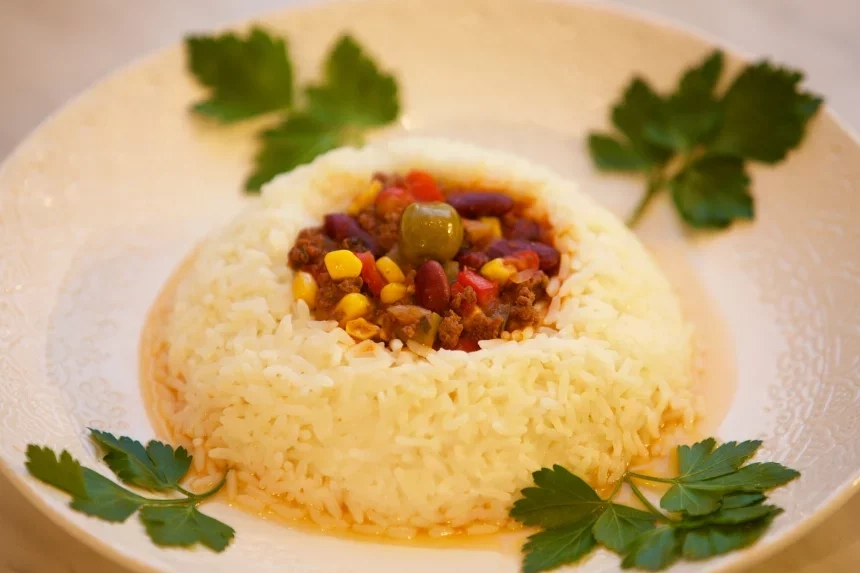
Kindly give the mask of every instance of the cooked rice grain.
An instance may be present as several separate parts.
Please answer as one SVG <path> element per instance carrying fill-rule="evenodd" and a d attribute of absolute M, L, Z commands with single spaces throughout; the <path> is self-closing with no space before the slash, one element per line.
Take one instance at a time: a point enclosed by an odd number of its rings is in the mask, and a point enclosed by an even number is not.
<path fill-rule="evenodd" d="M 228 494 L 258 511 L 270 510 L 283 517 L 307 514 L 321 526 L 409 538 L 420 530 L 439 537 L 457 529 L 482 533 L 506 524 L 508 509 L 535 470 L 558 462 L 600 487 L 620 477 L 630 459 L 645 457 L 667 423 L 688 422 L 693 418 L 691 387 L 691 336 L 673 291 L 636 238 L 613 216 L 555 174 L 517 158 L 446 141 L 406 139 L 365 148 L 337 150 L 268 184 L 263 195 L 225 229 L 204 243 L 178 285 L 159 356 L 168 367 L 157 383 L 177 391 L 158 392 L 158 408 L 175 441 L 193 448 L 197 470 L 219 473 L 229 464 Z M 325 213 L 343 209 L 377 171 L 405 171 L 412 168 L 425 169 L 448 183 L 506 189 L 517 196 L 533 197 L 546 209 L 562 253 L 561 275 L 549 284 L 553 296 L 544 325 L 508 340 L 484 341 L 480 352 L 430 351 L 412 345 L 355 344 L 335 323 L 314 321 L 305 303 L 293 301 L 287 254 L 299 229 L 317 223 Z"/>

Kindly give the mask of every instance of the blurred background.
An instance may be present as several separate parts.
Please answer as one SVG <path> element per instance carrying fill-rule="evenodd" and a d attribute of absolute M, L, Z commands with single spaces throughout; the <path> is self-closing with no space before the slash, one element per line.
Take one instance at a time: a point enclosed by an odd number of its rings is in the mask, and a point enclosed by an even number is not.
<path fill-rule="evenodd" d="M 17 142 L 49 114 L 91 84 L 134 59 L 179 41 L 187 31 L 215 28 L 287 5 L 310 4 L 315 0 L 150 0 L 134 2 L 127 0 L 0 0 L 0 160 L 8 154 Z M 860 132 L 860 105 L 856 104 L 860 88 L 860 0 L 591 0 L 595 4 L 624 7 L 690 27 L 750 56 L 768 55 L 806 71 L 811 88 L 824 94 L 829 105 L 855 129 Z"/>
<path fill-rule="evenodd" d="M 290 5 L 311 4 L 314 0 L 151 0 L 134 2 L 126 0 L 0 0 L 0 161 L 7 156 L 19 142 L 48 115 L 101 78 L 133 60 L 179 41 L 187 31 L 211 29 Z M 806 71 L 809 88 L 824 95 L 830 107 L 857 134 L 860 130 L 860 0 L 593 0 L 589 3 L 625 8 L 690 28 L 750 57 L 768 56 Z M 95 554 L 31 507 L 0 474 L 0 573 L 122 572 L 120 568 Z M 860 498 L 856 498 L 817 529 L 771 559 L 745 573 L 844 573 L 860 571 Z"/>

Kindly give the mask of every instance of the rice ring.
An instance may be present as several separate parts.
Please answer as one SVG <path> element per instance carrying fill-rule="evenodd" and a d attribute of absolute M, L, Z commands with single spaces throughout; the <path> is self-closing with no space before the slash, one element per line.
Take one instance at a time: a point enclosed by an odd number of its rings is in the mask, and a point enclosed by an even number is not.
<path fill-rule="evenodd" d="M 166 367 L 174 402 L 165 421 L 174 439 L 192 448 L 200 471 L 216 474 L 231 466 L 230 495 L 259 511 L 268 508 L 287 516 L 306 515 L 321 525 L 402 536 L 459 528 L 479 530 L 507 524 L 509 508 L 536 469 L 559 463 L 599 487 L 618 479 L 631 459 L 648 455 L 648 447 L 660 438 L 664 424 L 693 421 L 691 329 L 670 286 L 638 240 L 620 221 L 552 172 L 515 157 L 438 139 L 397 139 L 356 150 L 338 149 L 271 182 L 260 199 L 203 244 L 180 283 L 166 328 Z M 395 350 L 369 341 L 358 344 L 334 322 L 313 321 L 304 302 L 293 300 L 287 254 L 299 229 L 319 223 L 324 214 L 342 209 L 366 187 L 374 172 L 404 172 L 413 168 L 425 170 L 447 183 L 504 190 L 515 196 L 532 197 L 546 209 L 561 256 L 561 269 L 548 288 L 553 300 L 542 326 L 516 340 L 483 341 L 478 352 L 432 351 L 419 346 Z"/>

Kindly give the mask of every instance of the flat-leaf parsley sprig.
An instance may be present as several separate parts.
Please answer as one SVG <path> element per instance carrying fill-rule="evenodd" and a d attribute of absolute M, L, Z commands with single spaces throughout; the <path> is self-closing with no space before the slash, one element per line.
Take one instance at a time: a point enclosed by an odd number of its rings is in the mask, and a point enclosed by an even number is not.
<path fill-rule="evenodd" d="M 761 445 L 760 441 L 728 442 L 717 447 L 714 438 L 677 448 L 679 473 L 676 477 L 666 478 L 627 472 L 605 500 L 587 483 L 560 465 L 541 469 L 533 474 L 534 486 L 522 490 L 523 497 L 513 505 L 509 516 L 525 525 L 538 527 L 542 530 L 530 536 L 524 546 L 523 573 L 537 573 L 576 562 L 600 545 L 620 555 L 623 568 L 636 568 L 653 571 L 665 569 L 680 559 L 700 560 L 746 547 L 757 540 L 782 510 L 766 503 L 765 492 L 799 477 L 798 472 L 773 462 L 745 464 Z M 635 480 L 668 483 L 670 487 L 660 500 L 660 507 L 672 513 L 665 513 L 653 505 L 637 486 Z M 616 503 L 614 499 L 625 483 L 646 509 L 639 509 Z"/>
<path fill-rule="evenodd" d="M 725 228 L 737 219 L 753 219 L 754 208 L 745 161 L 756 161 L 771 164 L 781 162 L 788 152 L 799 145 L 804 136 L 807 124 L 819 109 L 823 99 L 798 87 L 804 75 L 799 72 L 764 61 L 746 66 L 721 96 L 716 89 L 723 69 L 724 57 L 722 51 L 714 51 L 699 64 L 686 70 L 673 93 L 665 95 L 657 94 L 645 80 L 635 77 L 611 112 L 611 120 L 619 135 L 591 133 L 588 140 L 590 153 L 596 166 L 605 171 L 642 173 L 647 176 L 646 190 L 627 223 L 636 225 L 653 198 L 665 188 L 670 192 L 676 209 L 686 223 L 695 228 Z"/>
<path fill-rule="evenodd" d="M 90 438 L 103 453 L 103 460 L 122 482 L 130 486 L 164 494 L 179 493 L 181 497 L 148 498 L 129 490 L 89 468 L 85 468 L 65 450 L 58 456 L 52 449 L 31 444 L 27 448 L 25 465 L 32 476 L 71 495 L 72 499 L 70 506 L 77 511 L 111 522 L 123 522 L 136 512 L 152 541 L 160 546 L 189 546 L 199 543 L 217 552 L 223 551 L 234 537 L 234 530 L 229 526 L 200 512 L 196 506 L 217 493 L 225 483 L 226 476 L 210 490 L 197 495 L 179 485 L 191 466 L 192 458 L 183 447 L 174 448 L 161 442 L 151 441 L 146 445 L 126 437 L 118 438 L 109 433 L 91 429 Z"/>
<path fill-rule="evenodd" d="M 201 85 L 209 89 L 210 97 L 192 107 L 192 111 L 225 124 L 273 112 L 283 113 L 282 122 L 260 133 L 261 146 L 255 157 L 255 169 L 245 182 L 246 192 L 258 192 L 261 186 L 279 174 L 311 161 L 320 154 L 345 145 L 362 146 L 369 130 L 386 126 L 398 118 L 400 111 L 397 83 L 394 76 L 381 70 L 352 36 L 344 35 L 335 43 L 323 64 L 323 80 L 298 90 L 294 86 L 292 65 L 286 41 L 254 27 L 245 38 L 230 32 L 219 36 L 192 36 L 186 39 L 186 52 L 189 69 Z"/>

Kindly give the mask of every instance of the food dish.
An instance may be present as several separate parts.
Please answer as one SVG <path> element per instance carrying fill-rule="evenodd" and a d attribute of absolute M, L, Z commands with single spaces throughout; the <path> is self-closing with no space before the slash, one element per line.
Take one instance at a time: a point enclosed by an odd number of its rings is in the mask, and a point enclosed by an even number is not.
<path fill-rule="evenodd" d="M 234 570 L 253 562 L 261 569 L 361 571 L 516 570 L 518 558 L 483 550 L 440 550 L 371 546 L 292 531 L 213 503 L 211 513 L 230 522 L 240 533 L 232 550 L 219 554 L 154 550 L 136 522 L 110 526 L 69 510 L 62 498 L 24 476 L 22 445 L 37 439 L 68 450 L 91 465 L 97 461 L 81 439 L 87 425 L 105 426 L 143 439 L 154 435 L 137 394 L 137 376 L 127 368 L 136 359 L 139 328 L 149 304 L 180 258 L 216 225 L 234 217 L 242 203 L 237 195 L 251 151 L 244 141 L 255 128 L 238 129 L 225 140 L 186 118 L 186 107 L 199 96 L 182 72 L 181 54 L 172 51 L 104 83 L 46 124 L 4 167 L 0 180 L 7 243 L 4 271 L 14 289 L 11 306 L 3 307 L 4 323 L 13 326 L 2 340 L 14 349 L 3 387 L 2 460 L 29 494 L 61 521 L 113 545 L 108 550 L 140 568 Z M 763 436 L 773 457 L 793 463 L 805 476 L 777 501 L 787 509 L 764 540 L 750 552 L 707 563 L 709 569 L 751 559 L 795 534 L 805 517 L 839 501 L 857 472 L 851 377 L 852 324 L 844 310 L 855 307 L 853 278 L 845 270 L 846 239 L 856 207 L 857 145 L 833 118 L 824 116 L 804 149 L 778 170 L 754 170 L 760 218 L 716 239 L 685 240 L 658 204 L 641 232 L 646 243 L 678 246 L 724 316 L 739 363 L 738 393 L 719 435 L 723 439 Z M 618 213 L 626 211 L 639 186 L 598 178 L 584 165 L 574 143 L 602 117 L 601 113 L 634 68 L 659 81 L 672 76 L 706 45 L 698 39 L 615 14 L 556 4 L 474 2 L 446 4 L 444 17 L 406 2 L 367 2 L 358 7 L 342 5 L 266 19 L 307 47 L 308 66 L 339 31 L 349 27 L 402 73 L 409 95 L 409 113 L 404 122 L 411 130 L 432 131 L 514 151 L 560 170 Z M 431 38 L 440 49 L 429 55 L 406 49 L 419 37 Z M 446 107 L 443 86 L 462 85 L 455 110 Z M 616 566 L 601 554 L 582 567 L 586 571 Z M 522 28 L 541 30 L 539 43 L 522 42 Z M 603 54 L 567 65 L 571 54 Z M 808 189 L 821 189 L 818 204 L 808 202 Z M 403 27 L 390 28 L 392 13 L 403 19 Z M 696 564 L 678 571 L 703 569 Z"/>
<path fill-rule="evenodd" d="M 222 231 L 203 243 L 179 284 L 163 340 L 157 341 L 167 378 L 155 381 L 159 421 L 171 428 L 170 438 L 190 449 L 213 484 L 229 466 L 228 492 L 258 511 L 273 510 L 284 516 L 307 516 L 324 527 L 350 527 L 360 532 L 412 537 L 422 531 L 438 537 L 457 531 L 488 532 L 507 525 L 510 505 L 535 471 L 559 462 L 603 487 L 616 481 L 632 459 L 644 459 L 668 426 L 693 424 L 691 332 L 671 287 L 633 235 L 616 219 L 553 173 L 517 158 L 443 140 L 391 140 L 361 150 L 339 149 L 269 184 L 259 205 L 250 206 Z M 374 298 L 368 286 L 346 275 L 335 281 L 331 315 L 315 316 L 294 290 L 299 274 L 285 264 L 299 256 L 290 237 L 307 237 L 302 228 L 349 207 L 365 191 L 374 172 L 404 172 L 418 168 L 454 188 L 470 182 L 474 188 L 499 188 L 545 212 L 559 254 L 543 265 L 554 278 L 538 280 L 552 297 L 540 321 L 500 337 L 499 301 L 480 291 L 465 326 L 476 317 L 496 325 L 476 351 L 434 349 L 425 324 L 398 322 L 389 341 L 355 340 L 349 333 L 359 314 L 341 311 L 349 296 L 337 284 L 354 286 L 352 297 Z M 365 303 L 366 316 L 414 311 L 430 318 L 430 309 L 375 301 Z M 333 238 L 328 251 L 340 255 L 354 239 L 345 235 L 338 245 Z M 333 279 L 316 269 L 324 288 Z M 479 275 L 465 264 L 458 273 Z M 314 255 L 331 268 L 330 256 Z"/>

